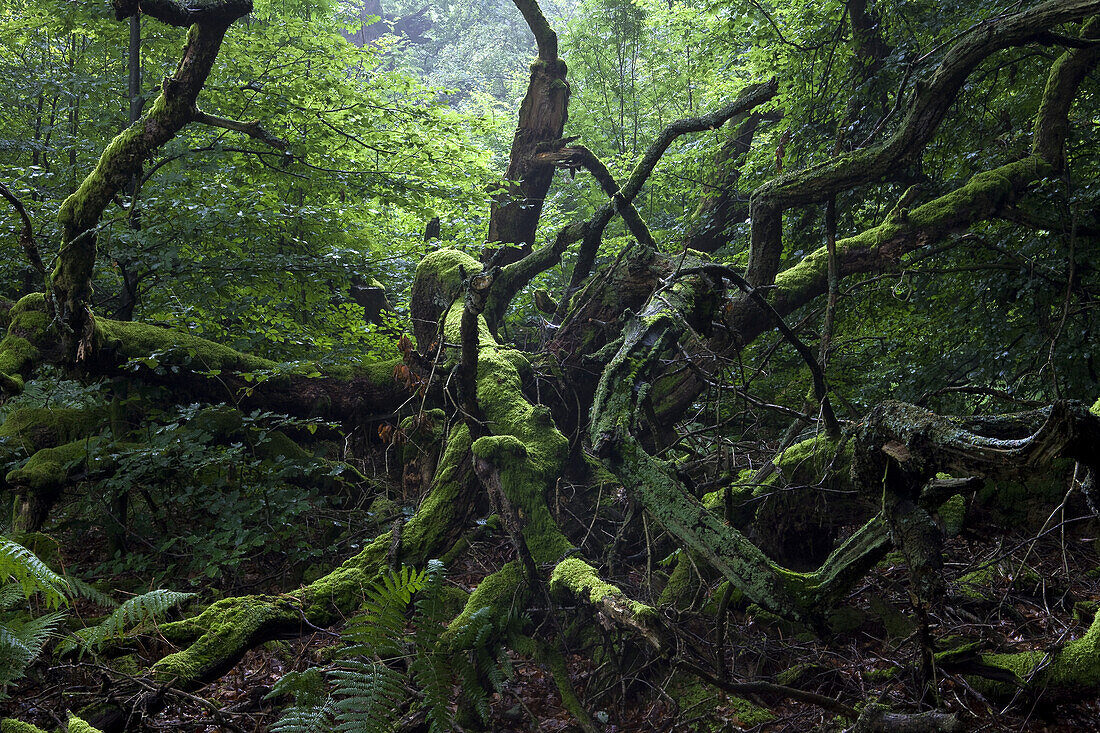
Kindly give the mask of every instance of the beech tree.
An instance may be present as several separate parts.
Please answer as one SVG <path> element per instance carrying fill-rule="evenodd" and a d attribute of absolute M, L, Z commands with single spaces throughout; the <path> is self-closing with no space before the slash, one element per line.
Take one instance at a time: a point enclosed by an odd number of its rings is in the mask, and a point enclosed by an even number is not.
<path fill-rule="evenodd" d="M 612 630 L 616 669 L 764 701 L 790 699 L 819 707 L 855 730 L 960 730 L 970 712 L 942 697 L 952 674 L 982 700 L 1093 695 L 1100 673 L 1100 617 L 1045 651 L 967 648 L 964 666 L 942 621 L 958 601 L 944 567 L 946 507 L 1009 501 L 1006 486 L 1041 487 L 1071 465 L 1070 492 L 1094 513 L 1100 422 L 1093 395 L 1036 387 L 1024 412 L 946 416 L 908 402 L 878 399 L 864 410 L 832 356 L 854 288 L 921 263 L 951 262 L 982 243 L 986 228 L 1057 235 L 1060 225 L 1044 214 L 1065 205 L 1057 181 L 1093 180 L 1090 130 L 1094 124 L 1100 0 L 1060 0 L 1017 7 L 971 24 L 902 68 L 880 16 L 894 6 L 850 0 L 829 10 L 848 91 L 832 100 L 831 117 L 813 114 L 796 92 L 807 79 L 755 78 L 733 90 L 722 104 L 660 126 L 628 170 L 600 158 L 568 125 L 576 99 L 557 34 L 535 0 L 513 0 L 538 44 L 503 178 L 492 192 L 481 252 L 449 246 L 445 238 L 417 263 L 407 305 L 411 334 L 401 337 L 398 357 L 337 369 L 313 364 L 288 367 L 178 330 L 105 318 L 91 307 L 98 238 L 106 212 L 162 147 L 188 125 L 211 125 L 282 152 L 292 143 L 260 121 L 239 121 L 202 112 L 203 87 L 214 73 L 225 32 L 252 11 L 252 0 L 113 0 L 118 21 L 137 15 L 189 31 L 178 66 L 137 121 L 117 136 L 59 211 L 58 256 L 43 289 L 15 302 L 0 354 L 2 388 L 12 396 L 48 364 L 82 376 L 156 385 L 177 404 L 235 402 L 209 430 L 219 440 L 234 441 L 249 410 L 366 429 L 382 438 L 365 448 L 399 457 L 424 494 L 413 512 L 396 520 L 330 573 L 282 593 L 224 597 L 146 633 L 161 639 L 134 683 L 78 714 L 100 730 L 122 730 L 134 716 L 153 716 L 167 704 L 166 687 L 189 694 L 225 674 L 258 644 L 335 626 L 361 606 L 368 591 L 396 567 L 426 569 L 434 558 L 456 559 L 493 521 L 504 558 L 463 600 L 433 644 L 442 655 L 471 654 L 470 619 L 490 619 L 478 634 L 546 663 L 577 726 L 589 732 L 602 726 L 574 689 L 561 655 L 598 625 Z M 828 640 L 838 633 L 834 621 L 891 551 L 906 571 L 913 696 L 888 710 L 869 697 L 829 696 L 730 670 L 730 614 L 748 608 L 777 627 Z M 68 491 L 115 473 L 118 459 L 90 451 L 88 437 L 120 417 L 56 410 L 11 413 L 1 430 L 29 448 L 27 461 L 7 474 L 19 531 L 39 531 Z M 652 226 L 646 214 L 669 218 L 660 201 L 644 207 L 639 199 L 673 149 L 717 131 L 719 142 L 703 169 L 704 191 L 675 226 Z M 971 92 L 1003 63 L 1027 80 L 1008 91 L 1010 140 L 948 139 L 970 112 Z M 1075 203 L 1061 319 L 1090 311 L 1096 231 L 1087 195 Z M 692 444 L 696 434 L 721 435 L 737 402 L 772 415 L 771 458 L 747 467 L 732 462 L 722 442 Z M 548 231 L 543 208 L 565 169 L 599 197 L 589 214 Z M 780 350 L 799 377 L 781 405 L 751 396 L 740 375 Z M 535 294 L 542 326 L 538 343 L 512 341 L 508 320 L 556 267 L 560 290 Z M 783 35 L 784 17 L 760 10 L 779 37 L 787 72 L 823 48 Z M 945 149 L 972 143 L 963 176 L 929 175 Z M 701 649 L 682 620 L 699 594 L 714 601 L 690 620 L 719 644 Z M 474 706 L 460 706 L 459 720 L 468 729 L 487 724 Z M 785 511 L 802 519 L 798 536 L 783 537 Z M 664 556 L 670 568 L 653 589 L 653 564 Z M 312 438 L 288 429 L 287 452 Z M 23 247 L 36 257 L 33 234 Z"/>

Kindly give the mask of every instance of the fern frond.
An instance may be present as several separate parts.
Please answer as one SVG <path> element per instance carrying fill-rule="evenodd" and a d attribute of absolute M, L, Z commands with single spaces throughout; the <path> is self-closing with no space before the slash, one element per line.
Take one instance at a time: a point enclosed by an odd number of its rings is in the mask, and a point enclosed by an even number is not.
<path fill-rule="evenodd" d="M 22 587 L 16 583 L 8 583 L 0 587 L 0 611 L 10 611 L 24 603 L 27 599 Z"/>
<path fill-rule="evenodd" d="M 417 649 L 417 655 L 410 665 L 410 675 L 424 695 L 422 706 L 426 711 L 431 731 L 451 731 L 454 727 L 454 717 L 450 706 L 454 677 L 452 661 L 449 654 L 441 653 L 437 647 L 429 650 Z"/>
<path fill-rule="evenodd" d="M 73 595 L 92 601 L 95 604 L 104 608 L 116 608 L 120 605 L 119 602 L 106 593 L 96 588 L 92 585 L 74 576 L 66 575 L 65 578 Z"/>
<path fill-rule="evenodd" d="M 428 571 L 417 571 L 403 566 L 399 571 L 383 575 L 381 579 L 366 590 L 362 611 L 350 619 L 342 635 L 350 644 L 342 656 L 401 656 L 406 640 L 406 611 L 413 595 L 421 589 L 428 580 Z"/>
<path fill-rule="evenodd" d="M 157 589 L 130 599 L 117 608 L 109 617 L 100 624 L 80 630 L 76 635 L 77 641 L 70 640 L 61 651 L 68 651 L 79 645 L 86 649 L 101 647 L 108 640 L 124 637 L 126 633 L 154 624 L 172 608 L 193 597 L 196 594 L 161 589 Z"/>
<path fill-rule="evenodd" d="M 21 677 L 27 668 L 37 657 L 66 614 L 62 611 L 56 611 L 28 620 L 10 620 L 5 624 L 0 624 L 0 686 L 6 686 Z"/>
<path fill-rule="evenodd" d="M 11 580 L 18 584 L 27 598 L 35 593 L 41 593 L 48 608 L 56 608 L 67 603 L 69 588 L 64 578 L 53 571 L 31 551 L 19 544 L 5 537 L 0 537 L 0 582 Z"/>
<path fill-rule="evenodd" d="M 294 705 L 286 709 L 280 718 L 270 729 L 271 733 L 326 733 L 332 729 L 335 701 L 329 697 L 312 705 Z"/>
<path fill-rule="evenodd" d="M 402 703 L 407 697 L 402 674 L 377 661 L 359 662 L 352 660 L 340 667 L 329 671 L 328 675 L 335 683 L 334 696 L 337 700 L 336 705 L 337 730 L 341 733 L 390 733 L 401 713 Z"/>

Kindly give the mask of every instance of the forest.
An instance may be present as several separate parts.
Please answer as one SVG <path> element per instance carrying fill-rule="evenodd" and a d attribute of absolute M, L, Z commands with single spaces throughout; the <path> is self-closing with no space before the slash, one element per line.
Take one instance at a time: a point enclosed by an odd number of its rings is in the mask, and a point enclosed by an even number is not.
<path fill-rule="evenodd" d="M 1100 372 L 1096 349 L 1100 258 L 1100 0 L 818 0 L 0 0 L 0 732 L 229 731 L 834 731 L 838 732 L 1077 731 L 1100 728 Z"/>

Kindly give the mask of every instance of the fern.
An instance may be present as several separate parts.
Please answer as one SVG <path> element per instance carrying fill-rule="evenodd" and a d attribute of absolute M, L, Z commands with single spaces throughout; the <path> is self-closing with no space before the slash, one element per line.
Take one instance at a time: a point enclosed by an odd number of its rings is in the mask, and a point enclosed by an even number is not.
<path fill-rule="evenodd" d="M 0 537 L 0 582 L 14 581 L 21 588 L 26 598 L 38 592 L 42 596 L 48 608 L 57 608 L 66 604 L 70 590 L 66 580 L 52 570 L 31 551 L 19 544 L 5 537 Z"/>
<path fill-rule="evenodd" d="M 426 582 L 415 603 L 415 628 L 413 637 L 416 653 L 409 666 L 410 675 L 424 694 L 423 705 L 426 709 L 431 731 L 448 731 L 454 728 L 454 717 L 450 706 L 454 677 L 450 654 L 440 649 L 440 639 L 444 630 L 444 612 L 442 594 L 444 575 L 444 569 L 441 562 L 434 560 L 428 563 Z"/>
<path fill-rule="evenodd" d="M 159 589 L 133 597 L 114 610 L 108 618 L 98 625 L 82 629 L 58 648 L 61 653 L 67 652 L 79 646 L 84 650 L 97 650 L 110 640 L 123 638 L 127 633 L 154 624 L 165 616 L 169 610 L 194 596 L 196 594 Z"/>
<path fill-rule="evenodd" d="M 335 708 L 335 702 L 330 696 L 321 701 L 302 705 L 295 704 L 287 708 L 280 719 L 270 728 L 271 733 L 327 733 L 332 730 L 332 724 Z"/>
<path fill-rule="evenodd" d="M 33 618 L 17 610 L 21 600 L 24 604 L 34 595 L 40 595 L 47 608 L 56 609 L 68 603 L 69 586 L 65 579 L 56 573 L 31 551 L 6 537 L 0 536 L 0 608 L 3 614 L 0 618 L 0 699 L 7 697 L 7 687 L 22 676 L 30 665 L 39 655 L 65 614 L 60 610 Z"/>
<path fill-rule="evenodd" d="M 403 701 L 407 696 L 404 675 L 380 662 L 372 660 L 362 662 L 349 660 L 343 666 L 329 671 L 328 677 L 336 682 L 333 697 L 337 698 L 336 707 L 338 726 L 334 729 L 342 733 L 385 733 L 392 730 L 399 717 Z"/>
<path fill-rule="evenodd" d="M 0 625 L 0 691 L 0 699 L 6 698 L 6 687 L 22 677 L 28 667 L 40 654 L 45 644 L 54 633 L 65 615 L 63 611 L 54 612 L 26 620 L 14 619 Z"/>
<path fill-rule="evenodd" d="M 66 575 L 65 579 L 73 595 L 90 600 L 97 605 L 104 608 L 117 608 L 120 604 L 108 594 L 101 591 L 90 584 L 74 576 Z"/>
<path fill-rule="evenodd" d="M 400 571 L 383 576 L 379 582 L 367 589 L 362 611 L 351 619 L 345 629 L 343 636 L 350 644 L 341 655 L 346 657 L 363 656 L 376 656 L 383 658 L 402 655 L 405 642 L 406 611 L 413 595 L 423 588 L 428 579 L 427 571 L 418 572 L 403 566 Z"/>
<path fill-rule="evenodd" d="M 455 724 L 452 706 L 456 681 L 461 685 L 463 699 L 486 721 L 489 713 L 487 688 L 494 689 L 504 678 L 498 661 L 500 630 L 511 628 L 512 620 L 496 628 L 489 608 L 476 612 L 457 633 L 458 653 L 439 644 L 449 618 L 443 598 L 445 570 L 441 562 L 433 560 L 420 572 L 406 567 L 386 575 L 367 590 L 361 611 L 350 619 L 342 635 L 345 645 L 337 654 L 339 661 L 324 672 L 332 691 L 324 698 L 315 692 L 311 705 L 301 688 L 306 677 L 315 671 L 288 674 L 274 687 L 270 696 L 294 692 L 295 702 L 272 729 L 274 733 L 310 733 L 331 722 L 329 729 L 345 733 L 383 733 L 393 730 L 407 700 L 415 698 L 414 706 L 425 711 L 431 732 L 454 730 Z M 407 663 L 407 675 L 401 671 L 402 662 Z M 409 691 L 414 686 L 420 694 Z"/>

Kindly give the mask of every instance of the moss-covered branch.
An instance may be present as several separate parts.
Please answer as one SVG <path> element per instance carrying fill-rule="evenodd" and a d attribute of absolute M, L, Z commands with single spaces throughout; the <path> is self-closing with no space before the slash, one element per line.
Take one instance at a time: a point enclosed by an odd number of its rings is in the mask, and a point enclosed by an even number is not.
<path fill-rule="evenodd" d="M 158 677 L 191 689 L 227 672 L 251 647 L 270 639 L 297 636 L 317 626 L 325 626 L 353 612 L 362 603 L 364 590 L 388 568 L 392 535 L 387 531 L 366 545 L 361 552 L 324 577 L 296 591 L 277 596 L 245 596 L 218 601 L 193 618 L 161 626 L 159 631 L 167 640 L 184 648 L 157 661 L 153 669 Z M 470 441 L 465 427 L 453 430 L 430 491 L 413 517 L 403 527 L 397 562 L 417 567 L 446 552 L 472 519 L 471 513 L 476 507 L 477 484 L 469 457 Z"/>
<path fill-rule="evenodd" d="M 896 269 L 906 255 L 1007 211 L 1038 181 L 1061 170 L 1064 163 L 1064 145 L 1069 132 L 1068 111 L 1083 77 L 1100 61 L 1100 47 L 1066 51 L 1052 66 L 1036 122 L 1030 155 L 974 176 L 964 185 L 917 207 L 898 206 L 877 226 L 836 242 L 837 277 Z M 764 280 L 775 282 L 768 295 L 775 311 L 783 317 L 828 292 L 829 253 L 824 245 L 803 258 L 797 265 Z M 720 313 L 727 328 L 717 331 L 703 352 L 731 355 L 771 327 L 768 315 L 751 297 L 732 297 Z M 657 408 L 660 419 L 674 421 L 705 387 L 705 377 L 711 364 L 716 366 L 721 362 L 704 358 L 698 360 L 704 375 L 684 370 L 667 378 L 664 387 L 667 398 Z M 1085 35 L 1094 36 L 1100 29 L 1094 20 L 1085 26 Z"/>
<path fill-rule="evenodd" d="M 750 216 L 752 221 L 750 258 L 745 277 L 755 286 L 770 285 L 776 277 L 782 250 L 781 220 L 784 211 L 793 206 L 824 201 L 838 193 L 875 180 L 915 158 L 932 137 L 968 77 L 981 62 L 997 51 L 1028 42 L 1044 31 L 1057 25 L 1081 19 L 1100 11 L 1098 0 L 1055 0 L 1015 14 L 993 20 L 966 34 L 949 49 L 937 69 L 927 78 L 917 82 L 916 92 L 898 129 L 880 145 L 840 156 L 817 166 L 783 175 L 759 188 L 753 195 L 750 204 Z M 1096 49 L 1084 49 L 1088 54 Z"/>
<path fill-rule="evenodd" d="M 228 27 L 237 19 L 251 11 L 251 0 L 208 0 L 186 4 L 167 0 L 139 3 L 134 0 L 115 0 L 116 12 L 121 19 L 141 10 L 171 24 L 192 25 L 176 72 L 164 81 L 161 93 L 141 118 L 113 139 L 104 151 L 94 169 L 60 207 L 58 218 L 62 231 L 62 241 L 57 262 L 50 279 L 50 301 L 61 328 L 65 360 L 72 362 L 83 360 L 91 355 L 94 331 L 92 315 L 88 305 L 91 294 L 91 280 L 96 258 L 96 229 L 103 213 L 116 194 L 140 173 L 144 162 L 195 117 L 197 98 L 212 69 Z"/>
<path fill-rule="evenodd" d="M 409 390 L 394 375 L 400 360 L 370 363 L 313 373 L 283 372 L 277 363 L 183 332 L 137 322 L 96 319 L 93 329 L 90 354 L 81 367 L 87 372 L 106 375 L 126 374 L 168 387 L 180 401 L 204 400 L 257 406 L 302 417 L 321 417 L 344 421 L 388 417 L 408 398 Z M 0 387 L 10 395 L 22 391 L 24 382 L 41 363 L 61 360 L 62 344 L 52 326 L 43 294 L 26 295 L 12 307 L 9 331 L 0 344 Z"/>

